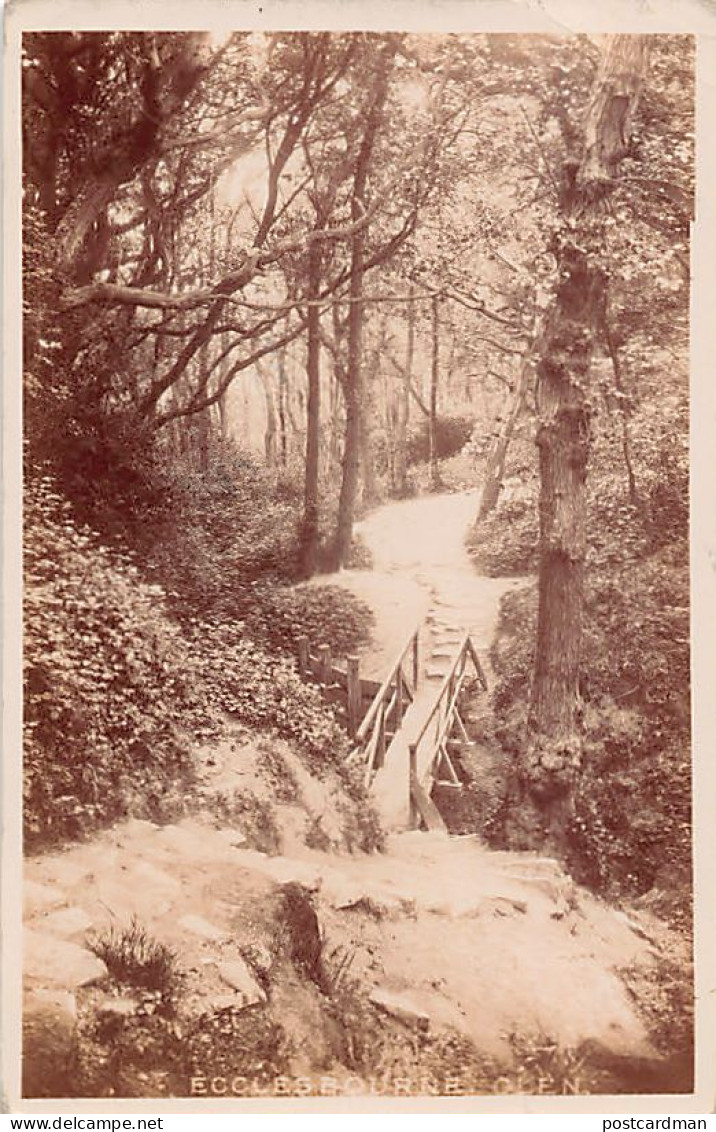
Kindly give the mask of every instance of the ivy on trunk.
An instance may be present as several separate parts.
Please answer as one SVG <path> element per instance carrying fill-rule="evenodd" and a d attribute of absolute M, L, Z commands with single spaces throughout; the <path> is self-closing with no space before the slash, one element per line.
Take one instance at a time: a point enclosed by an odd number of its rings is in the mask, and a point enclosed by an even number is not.
<path fill-rule="evenodd" d="M 522 790 L 520 823 L 536 826 L 542 841 L 557 850 L 563 845 L 581 765 L 580 708 L 579 690 L 586 528 L 586 488 L 593 400 L 590 388 L 590 370 L 597 337 L 603 324 L 609 281 L 603 262 L 608 197 L 613 190 L 620 161 L 627 155 L 632 122 L 645 68 L 647 43 L 642 36 L 613 36 L 597 74 L 579 142 L 579 152 L 569 154 L 562 169 L 561 200 L 562 223 L 553 242 L 559 281 L 537 345 L 537 437 L 540 473 L 540 539 L 538 624 L 534 671 L 521 773 Z"/>

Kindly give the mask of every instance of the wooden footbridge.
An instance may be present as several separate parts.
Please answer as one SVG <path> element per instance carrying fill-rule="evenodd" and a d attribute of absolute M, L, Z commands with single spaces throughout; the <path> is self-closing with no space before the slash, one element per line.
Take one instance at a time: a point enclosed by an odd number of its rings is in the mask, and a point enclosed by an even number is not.
<path fill-rule="evenodd" d="M 336 705 L 354 744 L 350 757 L 364 765 L 366 783 L 371 789 L 388 828 L 445 829 L 445 824 L 431 797 L 435 784 L 460 789 L 463 785 L 454 762 L 454 751 L 471 742 L 460 712 L 466 693 L 477 685 L 487 691 L 487 682 L 480 659 L 468 633 L 464 635 L 447 661 L 447 671 L 420 671 L 420 629 L 416 628 L 395 660 L 382 683 L 361 678 L 358 658 L 350 656 L 344 664 L 335 662 L 325 644 L 313 652 L 307 637 L 299 640 L 299 668 L 303 677 L 319 684 L 325 696 Z"/>

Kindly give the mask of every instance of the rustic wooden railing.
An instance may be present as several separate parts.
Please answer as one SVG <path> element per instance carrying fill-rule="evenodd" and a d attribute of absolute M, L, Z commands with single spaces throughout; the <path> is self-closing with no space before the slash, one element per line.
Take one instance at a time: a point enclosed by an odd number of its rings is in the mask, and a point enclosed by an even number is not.
<path fill-rule="evenodd" d="M 336 706 L 338 718 L 344 724 L 351 738 L 355 738 L 360 724 L 381 687 L 378 682 L 361 676 L 359 657 L 350 655 L 342 662 L 334 660 L 330 646 L 326 643 L 313 647 L 308 636 L 304 635 L 297 639 L 299 673 L 303 679 L 319 685 L 323 697 Z"/>
<path fill-rule="evenodd" d="M 461 781 L 456 772 L 450 754 L 450 741 L 456 731 L 462 741 L 469 743 L 470 739 L 460 714 L 460 697 L 468 678 L 470 665 L 483 688 L 487 690 L 487 682 L 479 657 L 467 633 L 450 668 L 444 679 L 432 708 L 416 739 L 409 747 L 409 771 L 410 827 L 417 828 L 423 823 L 429 828 L 444 828 L 444 824 L 430 796 L 434 784 L 461 786 Z"/>
<path fill-rule="evenodd" d="M 419 630 L 415 629 L 392 666 L 390 671 L 378 689 L 369 708 L 355 734 L 356 744 L 354 754 L 358 753 L 364 762 L 366 779 L 368 785 L 375 774 L 384 764 L 387 748 L 397 732 L 410 705 L 414 699 L 419 677 Z"/>

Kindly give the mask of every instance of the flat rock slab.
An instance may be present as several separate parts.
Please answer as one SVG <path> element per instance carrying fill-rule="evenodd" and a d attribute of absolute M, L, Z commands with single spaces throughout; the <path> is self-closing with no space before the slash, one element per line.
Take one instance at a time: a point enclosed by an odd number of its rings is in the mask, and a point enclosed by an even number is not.
<path fill-rule="evenodd" d="M 235 859 L 237 851 L 218 831 L 207 825 L 203 825 L 197 822 L 187 821 L 164 827 L 154 835 L 153 844 L 163 852 L 171 855 L 171 860 L 178 864 L 185 863 L 193 865 L 200 862 L 227 861 Z"/>
<path fill-rule="evenodd" d="M 126 871 L 123 878 L 130 884 L 142 884 L 150 887 L 153 893 L 158 892 L 173 895 L 178 894 L 181 890 L 181 883 L 167 872 L 146 861 L 138 861 Z"/>
<path fill-rule="evenodd" d="M 76 906 L 69 906 L 49 913 L 41 918 L 37 925 L 43 930 L 62 937 L 70 937 L 84 934 L 92 925 L 92 919 L 83 908 Z"/>
<path fill-rule="evenodd" d="M 231 960 L 226 960 L 217 964 L 217 969 L 222 980 L 235 991 L 235 995 L 231 998 L 238 999 L 238 1003 L 233 1003 L 246 1007 L 266 1002 L 267 998 L 265 991 L 258 983 L 247 963 L 242 958 L 238 957 Z"/>
<path fill-rule="evenodd" d="M 26 928 L 23 937 L 23 967 L 25 976 L 37 983 L 71 990 L 101 980 L 107 976 L 107 969 L 103 961 L 87 949 L 76 944 L 59 939 L 48 933 Z"/>
<path fill-rule="evenodd" d="M 23 883 L 23 910 L 25 919 L 61 906 L 66 903 L 66 895 L 61 889 L 53 885 L 44 884 L 26 879 Z"/>
<path fill-rule="evenodd" d="M 107 879 L 103 878 L 90 890 L 95 895 L 97 903 L 97 915 L 103 910 L 104 916 L 123 924 L 129 924 L 133 918 L 143 921 L 149 921 L 166 913 L 171 908 L 172 896 L 160 890 L 155 891 L 150 884 L 138 882 L 136 877 L 133 884 L 130 875 L 111 873 Z"/>
<path fill-rule="evenodd" d="M 201 916 L 188 914 L 181 917 L 178 921 L 178 926 L 184 931 L 194 935 L 208 942 L 221 942 L 227 938 L 227 934 L 221 929 L 212 924 Z"/>
<path fill-rule="evenodd" d="M 54 854 L 42 860 L 41 865 L 41 872 L 38 878 L 42 883 L 60 890 L 73 888 L 78 885 L 85 883 L 92 874 L 92 867 L 78 860 L 68 852 L 59 854 Z"/>
<path fill-rule="evenodd" d="M 369 999 L 373 1004 L 405 1025 L 427 1033 L 430 1027 L 430 1017 L 410 999 L 408 995 L 378 987 L 371 992 Z"/>
<path fill-rule="evenodd" d="M 320 867 L 310 862 L 292 859 L 287 857 L 268 857 L 258 866 L 262 872 L 281 885 L 294 883 L 310 891 L 315 891 L 321 884 L 322 871 Z"/>

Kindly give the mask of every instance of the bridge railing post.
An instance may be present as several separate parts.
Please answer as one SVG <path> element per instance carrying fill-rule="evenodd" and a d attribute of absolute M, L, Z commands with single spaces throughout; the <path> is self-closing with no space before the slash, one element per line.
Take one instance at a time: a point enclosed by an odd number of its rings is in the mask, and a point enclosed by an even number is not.
<path fill-rule="evenodd" d="M 347 661 L 347 721 L 350 738 L 355 738 L 359 722 L 362 703 L 361 684 L 359 670 L 359 658 L 355 656 L 348 656 Z"/>
<path fill-rule="evenodd" d="M 396 706 L 395 731 L 397 732 L 402 722 L 403 716 L 404 688 L 404 681 L 405 679 L 401 663 L 396 674 Z"/>
<path fill-rule="evenodd" d="M 409 745 L 409 828 L 412 830 L 417 829 L 419 825 L 418 810 L 415 800 L 415 787 L 417 784 L 417 744 L 414 743 Z"/>
<path fill-rule="evenodd" d="M 318 647 L 319 667 L 319 682 L 328 686 L 331 682 L 331 674 L 332 658 L 330 645 L 326 644 L 322 644 Z"/>
<path fill-rule="evenodd" d="M 416 629 L 412 642 L 412 656 L 413 678 L 413 690 L 417 689 L 419 674 L 419 633 Z"/>

